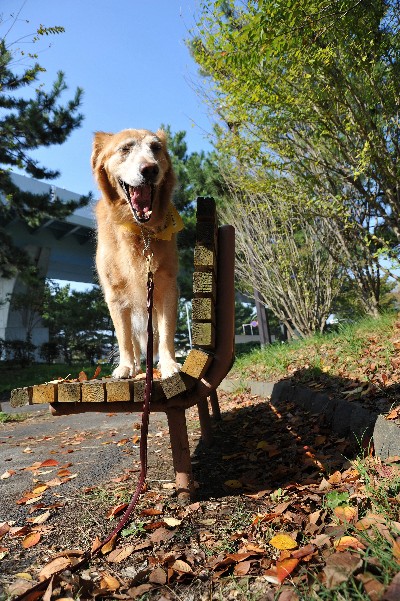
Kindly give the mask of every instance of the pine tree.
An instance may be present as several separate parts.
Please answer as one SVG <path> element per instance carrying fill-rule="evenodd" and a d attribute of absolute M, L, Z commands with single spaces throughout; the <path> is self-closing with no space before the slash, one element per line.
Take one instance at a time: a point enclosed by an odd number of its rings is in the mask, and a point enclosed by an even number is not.
<path fill-rule="evenodd" d="M 77 202 L 63 202 L 46 194 L 36 194 L 21 191 L 13 182 L 10 174 L 13 169 L 23 170 L 27 175 L 37 179 L 53 180 L 59 176 L 59 171 L 47 169 L 31 156 L 31 152 L 41 147 L 64 143 L 74 129 L 81 125 L 83 116 L 79 111 L 82 100 L 82 89 L 78 87 L 73 98 L 63 105 L 60 104 L 60 97 L 67 88 L 64 75 L 60 71 L 50 91 L 46 92 L 42 87 L 36 85 L 43 68 L 37 61 L 28 67 L 20 68 L 25 59 L 36 61 L 37 55 L 12 50 L 12 44 L 7 44 L 6 35 L 0 40 L 0 277 L 10 277 L 30 263 L 24 251 L 16 248 L 4 227 L 11 219 L 19 218 L 32 228 L 38 226 L 42 220 L 48 217 L 63 219 L 77 208 L 86 205 L 90 199 L 90 195 L 82 198 Z M 32 41 L 36 42 L 43 35 L 62 33 L 63 27 L 45 28 L 41 25 Z M 32 93 L 28 99 L 24 88 L 32 87 Z"/>

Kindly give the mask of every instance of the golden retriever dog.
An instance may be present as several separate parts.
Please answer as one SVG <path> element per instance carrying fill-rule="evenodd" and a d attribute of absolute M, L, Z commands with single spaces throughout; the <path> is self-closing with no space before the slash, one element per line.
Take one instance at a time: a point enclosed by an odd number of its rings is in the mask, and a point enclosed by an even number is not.
<path fill-rule="evenodd" d="M 141 129 L 127 129 L 115 134 L 100 132 L 95 133 L 91 160 L 94 176 L 103 195 L 95 209 L 98 227 L 96 263 L 100 281 L 114 326 L 119 347 L 119 363 L 112 375 L 118 378 L 128 378 L 140 372 L 141 351 L 145 351 L 147 339 L 147 279 L 148 267 L 146 256 L 152 252 L 151 269 L 154 275 L 154 309 L 153 314 L 154 352 L 159 354 L 159 367 L 163 379 L 180 370 L 175 358 L 174 341 L 176 325 L 178 292 L 177 283 L 178 260 L 176 244 L 176 234 L 183 226 L 182 221 L 171 201 L 175 178 L 166 144 L 166 134 L 161 129 L 155 133 Z"/>

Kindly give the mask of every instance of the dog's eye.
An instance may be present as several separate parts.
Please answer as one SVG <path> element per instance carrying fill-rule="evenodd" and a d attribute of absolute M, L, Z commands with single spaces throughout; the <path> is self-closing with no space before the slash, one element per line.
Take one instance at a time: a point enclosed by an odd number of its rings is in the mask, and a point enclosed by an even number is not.
<path fill-rule="evenodd" d="M 162 147 L 160 143 L 158 142 L 152 142 L 150 145 L 151 150 L 156 153 L 160 151 Z"/>
<path fill-rule="evenodd" d="M 131 149 L 131 145 L 125 145 L 121 147 L 118 150 L 120 154 L 125 155 L 129 153 Z"/>

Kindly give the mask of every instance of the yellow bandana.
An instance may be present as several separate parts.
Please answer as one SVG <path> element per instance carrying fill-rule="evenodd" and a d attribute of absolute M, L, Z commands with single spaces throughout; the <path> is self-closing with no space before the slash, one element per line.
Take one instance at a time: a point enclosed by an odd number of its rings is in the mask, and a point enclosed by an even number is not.
<path fill-rule="evenodd" d="M 185 227 L 182 219 L 174 205 L 170 204 L 170 206 L 166 216 L 165 222 L 163 226 L 159 226 L 155 232 L 149 232 L 151 238 L 169 241 L 172 239 L 172 235 L 180 231 Z M 141 235 L 142 230 L 141 226 L 133 221 L 123 222 L 120 225 L 125 228 L 138 235 Z"/>

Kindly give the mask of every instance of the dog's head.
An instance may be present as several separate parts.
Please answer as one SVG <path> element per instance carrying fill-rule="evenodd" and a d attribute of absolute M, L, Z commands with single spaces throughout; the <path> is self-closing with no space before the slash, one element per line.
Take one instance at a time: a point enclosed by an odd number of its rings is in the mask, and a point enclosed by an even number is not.
<path fill-rule="evenodd" d="M 128 219 L 130 213 L 138 223 L 151 227 L 156 227 L 163 223 L 175 183 L 175 178 L 166 144 L 166 135 L 164 131 L 160 130 L 155 133 L 146 130 L 128 129 L 115 134 L 100 132 L 95 134 L 91 160 L 94 175 L 106 201 L 118 207 L 122 216 Z"/>

